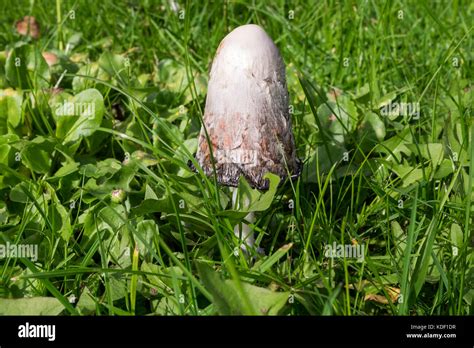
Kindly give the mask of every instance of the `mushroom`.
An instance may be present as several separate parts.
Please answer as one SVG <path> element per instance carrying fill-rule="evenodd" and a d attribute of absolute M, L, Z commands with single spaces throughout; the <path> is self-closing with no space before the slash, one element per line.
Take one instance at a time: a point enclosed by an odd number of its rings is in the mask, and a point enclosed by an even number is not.
<path fill-rule="evenodd" d="M 23 16 L 25 17 L 21 20 L 17 21 L 15 25 L 16 27 L 17 33 L 23 36 L 30 36 L 35 39 L 38 39 L 40 35 L 40 26 L 35 17 L 31 16 Z"/>
<path fill-rule="evenodd" d="M 57 55 L 51 52 L 46 52 L 46 51 L 42 53 L 42 55 L 49 67 L 53 66 L 58 63 L 59 59 Z"/>
<path fill-rule="evenodd" d="M 268 180 L 264 178 L 266 173 L 277 174 L 283 181 L 289 174 L 293 179 L 299 175 L 301 166 L 296 154 L 289 110 L 289 99 L 285 75 L 285 65 L 277 47 L 264 30 L 258 25 L 249 24 L 238 27 L 228 34 L 220 43 L 212 64 L 203 120 L 204 124 L 200 133 L 196 158 L 206 175 L 213 176 L 216 170 L 217 180 L 220 184 L 233 187 L 233 206 L 237 204 L 236 188 L 242 175 L 254 189 L 268 190 Z M 243 242 L 242 249 L 247 251 L 247 247 L 253 247 L 255 241 L 251 227 L 244 222 L 234 227 L 234 234 Z M 255 215 L 251 212 L 244 219 L 249 223 L 255 222 Z"/>

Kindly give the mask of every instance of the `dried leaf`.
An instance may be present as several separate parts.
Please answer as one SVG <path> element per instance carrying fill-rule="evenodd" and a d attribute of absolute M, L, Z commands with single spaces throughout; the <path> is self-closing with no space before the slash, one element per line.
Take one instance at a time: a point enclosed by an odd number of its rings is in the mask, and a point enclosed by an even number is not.
<path fill-rule="evenodd" d="M 387 304 L 389 303 L 389 299 L 387 299 L 387 297 L 383 295 L 373 294 L 367 294 L 364 298 L 365 301 L 374 301 L 383 304 Z M 399 288 L 391 287 L 386 287 L 385 289 L 388 294 L 390 298 L 390 301 L 393 303 L 397 301 L 400 294 L 400 290 Z"/>

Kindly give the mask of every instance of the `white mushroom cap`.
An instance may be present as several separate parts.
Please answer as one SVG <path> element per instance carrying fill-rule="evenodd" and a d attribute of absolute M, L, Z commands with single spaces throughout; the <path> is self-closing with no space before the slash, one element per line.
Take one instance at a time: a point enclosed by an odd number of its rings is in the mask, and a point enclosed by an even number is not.
<path fill-rule="evenodd" d="M 271 39 L 261 27 L 252 24 L 238 27 L 226 36 L 219 45 L 211 70 L 205 109 L 204 121 L 212 148 L 218 181 L 224 185 L 237 186 L 240 175 L 244 176 L 252 186 L 263 189 L 268 188 L 268 182 L 262 177 L 268 172 L 278 174 L 283 180 L 287 175 L 287 166 L 292 176 L 299 174 L 300 164 L 296 156 L 290 118 L 284 64 L 277 48 Z M 207 176 L 213 174 L 210 152 L 204 129 L 201 129 L 197 159 Z"/>

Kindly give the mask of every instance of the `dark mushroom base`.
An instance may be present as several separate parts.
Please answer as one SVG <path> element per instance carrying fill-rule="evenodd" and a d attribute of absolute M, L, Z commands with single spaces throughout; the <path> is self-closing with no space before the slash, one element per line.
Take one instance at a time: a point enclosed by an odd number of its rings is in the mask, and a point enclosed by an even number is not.
<path fill-rule="evenodd" d="M 266 173 L 270 172 L 280 177 L 280 184 L 285 181 L 288 177 L 286 172 L 271 171 L 264 168 L 258 167 L 253 168 L 253 170 L 248 170 L 244 171 L 238 164 L 227 164 L 216 165 L 217 175 L 217 180 L 219 184 L 232 187 L 238 187 L 240 177 L 243 176 L 251 186 L 260 190 L 267 190 L 269 187 L 269 180 L 263 178 Z M 290 180 L 296 180 L 302 172 L 303 163 L 298 159 L 296 159 L 296 169 L 291 173 Z M 202 168 L 207 177 L 213 177 L 213 169 L 212 168 Z M 197 173 L 198 172 L 191 160 L 188 160 L 188 167 L 193 171 Z"/>

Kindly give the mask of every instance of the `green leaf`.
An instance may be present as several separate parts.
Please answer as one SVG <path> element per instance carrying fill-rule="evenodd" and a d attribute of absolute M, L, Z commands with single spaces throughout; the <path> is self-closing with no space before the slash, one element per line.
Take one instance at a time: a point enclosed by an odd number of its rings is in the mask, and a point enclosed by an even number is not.
<path fill-rule="evenodd" d="M 53 115 L 57 123 L 56 134 L 58 138 L 63 139 L 63 144 L 68 144 L 76 142 L 82 137 L 87 137 L 93 134 L 101 125 L 105 109 L 103 95 L 96 89 L 87 89 L 72 97 L 64 95 L 55 99 L 51 106 L 53 110 Z"/>
<path fill-rule="evenodd" d="M 68 175 L 73 173 L 77 171 L 79 167 L 79 163 L 75 162 L 69 162 L 71 163 L 67 163 L 60 168 L 54 175 L 51 179 L 54 178 L 60 178 Z"/>
<path fill-rule="evenodd" d="M 0 298 L 0 315 L 49 315 L 53 316 L 58 315 L 63 311 L 65 307 L 63 305 L 59 300 L 53 297 L 34 297 L 32 298 L 8 299 L 4 299 Z"/>
<path fill-rule="evenodd" d="M 198 261 L 197 266 L 199 274 L 206 288 L 211 294 L 213 298 L 213 303 L 216 307 L 219 314 L 224 315 L 247 315 L 251 314 L 270 315 L 275 315 L 279 314 L 287 302 L 289 296 L 289 292 L 274 292 L 268 289 L 259 287 L 246 283 L 241 283 L 243 291 L 250 302 L 251 308 L 244 307 L 244 295 L 239 291 L 235 282 L 228 280 L 223 280 L 210 266 Z"/>
<path fill-rule="evenodd" d="M 37 173 L 45 174 L 49 172 L 52 162 L 52 153 L 54 149 L 54 143 L 52 140 L 42 137 L 43 136 L 38 136 L 31 141 L 25 146 L 21 152 L 21 158 L 26 167 Z"/>
<path fill-rule="evenodd" d="M 258 314 L 267 315 L 279 315 L 286 304 L 289 298 L 290 294 L 289 292 L 275 292 L 265 288 L 255 286 L 247 283 L 243 283 L 243 287 L 248 296 L 253 304 L 256 309 L 257 307 Z M 230 282 L 228 279 L 227 281 L 229 284 Z"/>
<path fill-rule="evenodd" d="M 268 209 L 270 207 L 276 193 L 280 180 L 279 176 L 271 173 L 268 173 L 263 177 L 269 180 L 269 189 L 263 193 L 257 189 L 253 189 L 243 177 L 240 178 L 237 194 L 237 198 L 235 206 L 228 210 L 217 213 L 217 215 L 241 219 L 249 212 L 263 211 Z"/>
<path fill-rule="evenodd" d="M 394 220 L 392 221 L 391 222 L 391 230 L 393 237 L 394 243 L 396 250 L 396 254 L 398 258 L 398 263 L 401 268 L 404 252 L 406 248 L 407 245 L 406 236 L 403 230 L 398 221 Z"/>
<path fill-rule="evenodd" d="M 379 109 L 390 104 L 397 96 L 398 95 L 394 92 L 391 92 L 381 97 L 375 104 L 377 108 L 378 109 Z"/>
<path fill-rule="evenodd" d="M 2 88 L 6 87 L 5 66 L 7 56 L 7 52 L 5 51 L 0 51 L 0 88 Z"/>
<path fill-rule="evenodd" d="M 436 235 L 437 235 L 435 226 L 437 225 L 438 219 L 436 215 L 431 221 L 426 231 L 425 237 L 426 236 L 420 249 L 420 256 L 417 258 L 415 267 L 413 273 L 413 278 L 411 279 L 416 297 L 419 295 L 424 283 L 428 280 L 427 278 L 429 267 L 432 262 L 433 246 L 435 239 Z"/>
<path fill-rule="evenodd" d="M 451 226 L 451 241 L 454 247 L 461 248 L 463 244 L 463 233 L 461 228 L 458 224 L 454 223 Z"/>
<path fill-rule="evenodd" d="M 380 118 L 378 115 L 372 112 L 367 112 L 365 115 L 363 120 L 359 129 L 360 137 L 364 141 L 371 143 L 376 143 L 384 140 L 386 133 L 384 122 Z"/>
<path fill-rule="evenodd" d="M 220 278 L 219 274 L 206 264 L 198 262 L 197 265 L 198 272 L 205 287 L 211 294 L 213 299 L 213 303 L 216 307 L 219 314 L 224 315 L 241 315 L 245 314 L 250 315 L 254 313 L 254 309 L 249 310 L 243 307 L 241 299 L 235 288 Z"/>
<path fill-rule="evenodd" d="M 117 274 L 111 274 L 108 278 L 108 290 L 110 293 L 110 298 L 114 301 L 124 298 L 128 293 L 128 286 L 126 281 L 124 280 L 126 279 L 124 275 L 116 273 Z"/>
<path fill-rule="evenodd" d="M 158 71 L 154 80 L 155 83 L 159 85 L 160 89 L 156 95 L 156 103 L 164 108 L 169 109 L 170 106 L 175 106 L 184 105 L 192 101 L 192 94 L 185 66 L 172 59 L 162 59 L 158 64 Z M 206 77 L 200 74 L 194 74 L 193 78 L 196 89 L 197 96 L 204 96 L 207 89 L 207 81 Z"/>
<path fill-rule="evenodd" d="M 317 183 L 320 179 L 320 175 L 329 173 L 334 165 L 342 160 L 344 153 L 346 149 L 340 145 L 337 145 L 333 143 L 326 143 L 326 144 L 318 146 L 315 151 L 311 156 L 308 162 L 303 166 L 303 170 L 302 177 L 305 183 Z"/>
<path fill-rule="evenodd" d="M 84 315 L 91 315 L 95 313 L 96 307 L 96 302 L 94 301 L 94 297 L 87 286 L 86 286 L 82 292 L 78 302 L 77 304 L 77 308 L 83 316 Z"/>
<path fill-rule="evenodd" d="M 137 150 L 130 155 L 130 160 L 139 162 L 146 167 L 156 165 L 158 162 L 157 158 L 152 155 L 147 153 L 140 150 Z"/>
<path fill-rule="evenodd" d="M 408 127 L 406 127 L 403 131 L 388 139 L 378 145 L 375 149 L 375 151 L 381 153 L 385 153 L 388 155 L 386 160 L 396 161 L 397 163 L 401 161 L 401 155 L 403 154 L 410 155 L 411 153 L 406 144 L 411 143 L 412 141 L 412 136 Z"/>
<path fill-rule="evenodd" d="M 13 134 L 9 134 L 7 135 L 0 135 L 0 164 L 3 164 L 9 167 L 11 167 L 11 165 L 15 157 L 15 152 L 13 146 L 11 146 L 11 144 L 19 139 L 17 135 Z M 7 175 L 7 173 L 4 174 Z M 1 119 L 0 122 L 1 124 Z"/>
<path fill-rule="evenodd" d="M 158 73 L 159 83 L 166 85 L 166 89 L 174 93 L 180 93 L 187 85 L 187 78 L 186 71 L 185 67 L 181 65 L 175 61 L 170 59 L 162 59 L 158 64 Z"/>
<path fill-rule="evenodd" d="M 262 211 L 267 210 L 270 206 L 276 193 L 280 180 L 279 176 L 271 173 L 268 173 L 263 177 L 269 180 L 269 189 L 262 194 L 258 189 L 251 188 L 247 181 L 242 177 L 240 178 L 238 190 L 238 200 L 239 212 L 251 212 Z"/>
<path fill-rule="evenodd" d="M 23 45 L 13 49 L 10 53 L 6 61 L 5 69 L 6 71 L 6 77 L 11 87 L 21 88 L 22 89 L 45 88 L 49 86 L 49 82 L 51 77 L 48 65 L 44 59 L 39 49 L 34 46 L 28 45 Z"/>
<path fill-rule="evenodd" d="M 408 144 L 406 145 L 409 150 L 416 154 L 418 154 L 425 159 L 432 161 L 433 165 L 439 165 L 444 155 L 444 149 L 442 144 L 438 143 L 427 143 L 425 144 Z"/>
<path fill-rule="evenodd" d="M 136 230 L 137 235 L 135 240 L 138 246 L 139 251 L 140 255 L 144 255 L 144 256 L 148 255 L 153 247 L 153 240 L 155 236 L 159 234 L 159 230 L 157 225 L 154 220 L 145 220 L 138 223 Z"/>
<path fill-rule="evenodd" d="M 16 91 L 12 89 L 6 89 L 4 90 L 0 90 L 0 135 L 8 133 L 8 128 L 11 127 L 15 128 L 19 126 L 21 122 L 22 118 L 22 108 L 23 96 L 21 91 Z"/>
<path fill-rule="evenodd" d="M 371 92 L 370 87 L 368 83 L 366 83 L 356 91 L 356 93 L 353 97 L 353 99 L 357 100 L 358 104 L 359 103 L 367 104 L 371 99 Z"/>
<path fill-rule="evenodd" d="M 11 189 L 9 196 L 10 200 L 14 202 L 22 203 L 26 203 L 30 201 L 29 197 L 28 196 L 25 192 L 25 191 L 33 193 L 35 192 L 35 188 L 33 184 L 30 182 L 25 182 L 25 181 L 18 184 Z"/>
<path fill-rule="evenodd" d="M 252 270 L 254 270 L 258 272 L 263 274 L 264 273 L 268 270 L 277 262 L 284 256 L 286 255 L 293 245 L 293 243 L 289 243 L 284 245 L 280 248 L 274 253 L 270 256 L 266 257 L 262 260 L 257 261 L 253 267 L 252 266 Z"/>
<path fill-rule="evenodd" d="M 419 182 L 423 177 L 423 170 L 420 168 L 414 168 L 410 166 L 406 165 L 394 165 L 392 168 L 395 173 L 402 179 L 403 183 L 403 187 L 406 187 L 416 182 Z M 428 176 L 431 168 L 424 168 Z"/>
<path fill-rule="evenodd" d="M 122 83 L 126 82 L 128 78 L 128 72 L 127 74 L 128 69 L 126 65 L 126 60 L 123 56 L 111 53 L 112 52 L 104 52 L 100 57 L 98 63 L 101 69 L 103 69 L 111 78 L 115 78 Z"/>
<path fill-rule="evenodd" d="M 113 158 L 111 158 L 98 162 L 94 165 L 95 164 L 87 164 L 81 167 L 79 171 L 80 174 L 85 176 L 95 178 L 97 179 L 103 177 L 109 178 L 111 177 L 122 168 L 121 163 L 117 160 Z"/>
<path fill-rule="evenodd" d="M 63 240 L 67 242 L 72 234 L 73 231 L 71 226 L 70 219 L 68 212 L 63 206 L 56 201 L 55 204 L 50 204 L 48 211 L 48 218 L 54 231 L 60 235 Z"/>
<path fill-rule="evenodd" d="M 166 295 L 170 294 L 172 292 L 173 284 L 173 278 L 182 277 L 184 272 L 177 266 L 167 267 L 167 268 L 150 263 L 144 261 L 141 266 L 141 271 L 150 274 L 146 274 L 146 277 L 153 286 L 157 292 Z"/>
<path fill-rule="evenodd" d="M 8 144 L 3 144 L 1 145 L 0 146 L 0 163 L 1 163 L 7 166 L 9 165 L 9 156 L 11 148 Z"/>
<path fill-rule="evenodd" d="M 453 173 L 455 169 L 454 166 L 453 162 L 449 159 L 443 159 L 436 172 L 433 178 L 437 180 L 445 177 Z"/>
<path fill-rule="evenodd" d="M 329 133 L 334 142 L 341 144 L 344 143 L 346 135 L 354 129 L 356 123 L 357 111 L 355 105 L 351 102 L 347 96 L 343 95 L 332 101 L 328 101 L 324 104 L 320 105 L 317 110 L 317 114 L 319 121 L 324 130 L 329 130 Z"/>
<path fill-rule="evenodd" d="M 73 91 L 77 93 L 86 89 L 95 87 L 96 83 L 94 80 L 84 77 L 80 76 L 86 76 L 97 79 L 102 80 L 108 80 L 109 76 L 104 70 L 100 68 L 98 62 L 94 62 L 83 66 L 77 71 L 76 75 L 73 79 L 72 83 Z M 96 88 L 100 88 L 99 86 Z"/>
<path fill-rule="evenodd" d="M 168 198 L 164 198 L 162 199 L 146 199 L 141 202 L 138 206 L 132 208 L 131 211 L 132 216 L 142 216 L 149 213 L 162 212 L 166 212 L 170 213 L 173 212 L 172 207 Z"/>
<path fill-rule="evenodd" d="M 125 165 L 117 172 L 110 178 L 106 182 L 104 187 L 107 187 L 111 189 L 121 189 L 125 191 L 130 191 L 130 186 L 129 188 L 130 183 L 133 179 L 137 171 L 137 169 L 133 166 L 129 166 Z"/>

